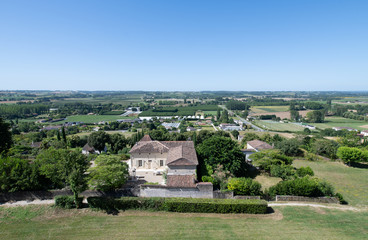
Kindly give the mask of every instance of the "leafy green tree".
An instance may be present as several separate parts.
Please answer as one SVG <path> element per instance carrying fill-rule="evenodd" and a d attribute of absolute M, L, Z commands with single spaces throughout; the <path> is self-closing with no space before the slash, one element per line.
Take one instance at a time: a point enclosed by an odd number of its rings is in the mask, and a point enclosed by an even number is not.
<path fill-rule="evenodd" d="M 284 154 L 288 156 L 298 156 L 302 155 L 302 151 L 298 148 L 301 144 L 298 140 L 294 138 L 295 139 L 286 139 L 280 142 L 277 142 L 275 146 L 278 149 Z"/>
<path fill-rule="evenodd" d="M 205 140 L 200 144 L 196 148 L 199 160 L 199 171 L 196 172 L 200 180 L 202 175 L 208 175 L 207 171 L 205 166 L 207 165 L 214 169 L 219 165 L 222 165 L 224 169 L 229 171 L 236 176 L 245 176 L 246 170 L 246 164 L 244 160 L 244 156 L 240 149 L 238 144 L 230 138 L 221 136 L 214 136 Z"/>
<path fill-rule="evenodd" d="M 125 148 L 127 144 L 127 142 L 126 138 L 122 135 L 117 133 L 118 134 L 112 134 L 110 138 L 110 149 L 112 153 L 116 154 L 121 150 Z"/>
<path fill-rule="evenodd" d="M 217 116 L 217 121 L 219 121 L 221 116 L 221 110 L 219 109 L 217 109 L 217 113 L 216 118 Z"/>
<path fill-rule="evenodd" d="M 66 143 L 66 139 L 67 141 L 66 136 L 65 129 L 66 128 L 62 127 L 61 131 L 62 135 L 61 133 L 62 140 L 65 142 L 63 143 Z"/>
<path fill-rule="evenodd" d="M 283 180 L 287 180 L 292 179 L 295 177 L 295 169 L 290 165 L 280 164 L 282 165 L 272 165 L 270 168 L 270 175 L 274 177 L 279 177 Z"/>
<path fill-rule="evenodd" d="M 129 175 L 128 169 L 128 165 L 120 160 L 119 156 L 105 155 L 99 155 L 95 161 L 96 167 L 90 168 L 90 176 L 89 185 L 94 189 L 105 191 L 113 190 L 121 187 L 126 182 Z"/>
<path fill-rule="evenodd" d="M 228 182 L 228 189 L 234 191 L 234 194 L 239 195 L 257 196 L 262 195 L 261 186 L 260 182 L 255 181 L 250 178 L 230 178 Z"/>
<path fill-rule="evenodd" d="M 96 131 L 98 132 L 93 132 L 88 138 L 88 144 L 93 147 L 100 152 L 104 151 L 106 144 L 110 142 L 110 135 L 103 131 Z"/>
<path fill-rule="evenodd" d="M 308 166 L 306 167 L 300 167 L 300 168 L 296 170 L 296 174 L 300 177 L 303 177 L 308 175 L 310 176 L 314 176 L 314 171 Z"/>
<path fill-rule="evenodd" d="M 253 166 L 254 165 L 267 172 L 270 172 L 273 165 L 283 165 L 281 164 L 290 165 L 292 164 L 292 158 L 289 157 L 281 153 L 280 150 L 275 149 L 272 149 L 268 150 L 264 150 L 253 154 L 249 157 L 252 159 Z"/>
<path fill-rule="evenodd" d="M 13 143 L 11 131 L 10 133 L 10 126 L 8 123 L 4 122 L 2 118 L 0 118 L 0 154 L 5 153 L 9 150 Z"/>
<path fill-rule="evenodd" d="M 306 116 L 308 122 L 315 123 L 323 123 L 324 121 L 324 111 L 322 110 L 313 110 L 315 111 L 308 112 Z"/>
<path fill-rule="evenodd" d="M 235 139 L 238 139 L 239 133 L 237 130 L 233 130 L 232 132 L 231 130 L 231 133 Z"/>
<path fill-rule="evenodd" d="M 324 156 L 332 159 L 336 159 L 337 157 L 336 152 L 337 154 L 337 149 L 339 148 L 339 144 L 336 142 L 332 140 L 324 139 L 319 139 L 311 143 L 311 151 L 316 154 Z"/>
<path fill-rule="evenodd" d="M 221 123 L 229 123 L 229 115 L 227 110 L 224 110 L 222 113 L 222 114 L 220 119 Z"/>
<path fill-rule="evenodd" d="M 342 161 L 350 166 L 352 164 L 350 163 L 358 162 L 362 161 L 362 160 L 364 157 L 363 153 L 360 149 L 353 147 L 339 147 L 337 151 L 337 155 Z"/>

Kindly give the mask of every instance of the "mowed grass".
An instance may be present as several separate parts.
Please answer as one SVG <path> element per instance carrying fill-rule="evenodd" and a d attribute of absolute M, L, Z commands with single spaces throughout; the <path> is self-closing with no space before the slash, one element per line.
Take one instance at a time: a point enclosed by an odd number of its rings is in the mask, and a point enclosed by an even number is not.
<path fill-rule="evenodd" d="M 101 121 L 115 121 L 119 119 L 131 119 L 135 117 L 125 117 L 118 115 L 71 115 L 73 116 L 69 116 L 63 121 L 61 121 L 53 123 L 54 124 L 61 124 L 65 122 L 76 122 L 93 123 L 97 123 Z"/>
<path fill-rule="evenodd" d="M 318 128 L 322 129 L 336 127 L 349 127 L 354 128 L 360 130 L 367 130 L 368 128 L 368 122 L 351 119 L 340 117 L 326 117 L 324 123 L 311 123 Z"/>
<path fill-rule="evenodd" d="M 231 214 L 209 214 L 156 212 L 129 210 L 114 216 L 99 212 L 95 212 L 88 209 L 76 210 L 64 210 L 56 209 L 50 206 L 30 206 L 10 208 L 0 207 L 0 239 L 128 239 L 265 239 L 275 240 L 282 239 L 366 239 L 368 232 L 368 212 L 358 212 L 306 207 L 274 207 L 275 212 L 271 214 L 261 215 Z"/>
<path fill-rule="evenodd" d="M 323 161 L 314 162 L 302 160 L 295 160 L 293 165 L 298 168 L 304 166 L 308 166 L 312 168 L 316 176 L 326 180 L 334 186 L 336 192 L 341 193 L 350 205 L 361 206 L 368 206 L 368 168 L 361 168 L 349 167 L 339 162 L 335 162 Z"/>
<path fill-rule="evenodd" d="M 289 111 L 289 106 L 253 106 L 255 107 L 251 107 L 250 111 L 251 111 L 255 113 L 265 113 L 282 112 Z"/>
<path fill-rule="evenodd" d="M 270 187 L 275 185 L 281 181 L 282 181 L 282 179 L 278 177 L 272 177 L 264 175 L 257 175 L 257 177 L 253 180 L 255 180 L 261 184 L 262 186 L 262 190 L 264 190 L 270 188 Z"/>
<path fill-rule="evenodd" d="M 290 123 L 283 123 L 267 120 L 254 120 L 255 124 L 266 130 L 275 131 L 287 131 L 294 132 L 303 131 L 304 129 L 305 128 L 301 126 L 296 124 Z"/>

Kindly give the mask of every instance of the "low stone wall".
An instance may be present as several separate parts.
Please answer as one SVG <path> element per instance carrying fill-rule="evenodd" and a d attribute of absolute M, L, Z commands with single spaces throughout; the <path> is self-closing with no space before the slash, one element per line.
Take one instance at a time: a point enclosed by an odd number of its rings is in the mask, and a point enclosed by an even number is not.
<path fill-rule="evenodd" d="M 223 192 L 219 191 L 221 190 L 217 190 L 213 192 L 213 198 L 220 199 L 231 199 L 234 197 L 234 193 L 233 191 Z"/>
<path fill-rule="evenodd" d="M 194 188 L 184 188 L 170 187 L 158 185 L 141 185 L 140 192 L 140 197 L 177 197 L 198 198 L 213 198 L 213 187 L 212 185 L 208 186 L 198 186 Z"/>
<path fill-rule="evenodd" d="M 57 196 L 62 195 L 73 195 L 72 191 L 68 190 L 51 190 L 49 191 L 27 191 L 7 193 L 0 193 L 0 203 L 3 203 L 11 201 L 28 201 L 39 200 L 52 199 Z M 119 189 L 115 191 L 110 191 L 106 192 L 100 191 L 88 190 L 81 193 L 80 195 L 86 197 L 99 196 L 114 197 L 135 196 L 139 196 L 140 188 L 125 188 L 123 189 Z"/>
<path fill-rule="evenodd" d="M 311 197 L 297 196 L 293 196 L 277 195 L 276 197 L 276 201 L 292 201 L 307 202 L 326 203 L 334 203 L 338 204 L 339 202 L 339 200 L 337 198 L 333 197 Z"/>
<path fill-rule="evenodd" d="M 253 199 L 260 200 L 261 199 L 260 196 L 242 196 L 238 195 L 233 197 L 235 199 Z"/>

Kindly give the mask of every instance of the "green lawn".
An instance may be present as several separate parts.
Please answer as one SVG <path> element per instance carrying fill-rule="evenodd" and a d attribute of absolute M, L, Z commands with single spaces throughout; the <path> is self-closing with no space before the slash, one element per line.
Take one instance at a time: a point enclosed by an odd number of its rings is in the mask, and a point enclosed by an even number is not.
<path fill-rule="evenodd" d="M 130 119 L 135 117 L 123 117 L 119 115 L 73 115 L 67 117 L 66 120 L 53 123 L 54 124 L 60 124 L 66 122 L 76 122 L 93 123 L 97 123 L 101 121 L 115 121 L 119 119 Z"/>
<path fill-rule="evenodd" d="M 251 107 L 250 111 L 254 112 L 255 113 L 267 113 L 278 112 L 282 112 L 289 111 L 289 106 L 253 106 L 255 107 Z"/>
<path fill-rule="evenodd" d="M 255 124 L 266 130 L 275 131 L 287 131 L 294 132 L 303 131 L 304 129 L 305 128 L 301 126 L 296 124 L 290 123 L 284 123 L 276 122 L 268 120 L 254 120 Z"/>
<path fill-rule="evenodd" d="M 354 128 L 360 130 L 367 130 L 368 128 L 368 122 L 351 119 L 339 117 L 326 117 L 324 123 L 312 123 L 312 125 L 322 129 L 336 127 L 349 127 Z"/>
<path fill-rule="evenodd" d="M 368 212 L 357 212 L 305 207 L 274 207 L 275 213 L 263 215 L 225 214 L 172 213 L 127 210 L 115 216 L 99 212 L 95 212 L 88 209 L 76 210 L 61 210 L 46 206 L 31 206 L 27 207 L 4 208 L 0 206 L 0 239 L 134 239 L 268 239 L 272 240 L 283 239 L 366 239 L 368 234 Z"/>
<path fill-rule="evenodd" d="M 204 111 L 203 110 L 204 114 L 215 116 L 217 115 L 217 111 Z"/>
<path fill-rule="evenodd" d="M 313 162 L 302 160 L 295 160 L 293 164 L 295 167 L 308 166 L 312 168 L 314 172 L 317 177 L 325 179 L 332 184 L 335 188 L 336 192 L 340 192 L 349 203 L 350 205 L 363 206 L 368 206 L 368 169 L 360 168 L 349 167 L 339 162 L 331 162 L 325 161 Z"/>

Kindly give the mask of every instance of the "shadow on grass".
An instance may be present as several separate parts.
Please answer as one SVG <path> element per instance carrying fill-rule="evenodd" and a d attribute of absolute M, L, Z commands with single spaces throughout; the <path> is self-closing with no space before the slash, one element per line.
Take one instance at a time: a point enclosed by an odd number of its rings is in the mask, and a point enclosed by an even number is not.
<path fill-rule="evenodd" d="M 351 163 L 350 167 L 351 166 L 352 167 L 364 169 L 368 169 L 368 164 L 364 163 Z"/>

